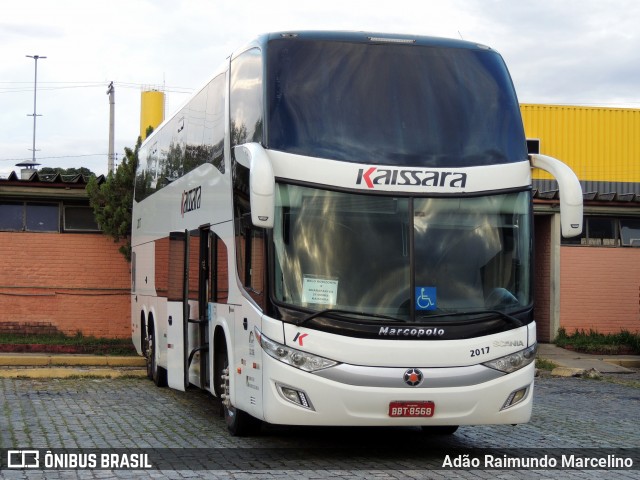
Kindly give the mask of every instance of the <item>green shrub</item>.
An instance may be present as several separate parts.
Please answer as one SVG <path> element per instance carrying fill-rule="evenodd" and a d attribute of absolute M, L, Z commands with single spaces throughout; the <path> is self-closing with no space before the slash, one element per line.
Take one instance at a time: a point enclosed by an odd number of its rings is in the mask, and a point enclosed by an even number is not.
<path fill-rule="evenodd" d="M 578 330 L 571 334 L 567 334 L 565 329 L 561 328 L 554 343 L 558 346 L 563 347 L 571 347 L 576 350 L 588 353 L 595 352 L 606 354 L 617 354 L 625 347 L 629 348 L 636 354 L 640 354 L 640 334 L 631 332 L 624 330 L 616 334 L 602 334 L 592 329 L 587 332 L 583 330 Z"/>
<path fill-rule="evenodd" d="M 73 347 L 77 347 L 77 353 L 90 353 L 112 355 L 135 355 L 135 350 L 131 338 L 98 338 L 91 336 L 84 336 L 80 331 L 73 335 L 65 335 L 61 333 L 45 334 L 0 333 L 0 346 L 5 345 L 43 345 L 46 352 L 47 347 L 51 347 L 50 351 L 55 351 L 55 347 L 62 346 Z"/>

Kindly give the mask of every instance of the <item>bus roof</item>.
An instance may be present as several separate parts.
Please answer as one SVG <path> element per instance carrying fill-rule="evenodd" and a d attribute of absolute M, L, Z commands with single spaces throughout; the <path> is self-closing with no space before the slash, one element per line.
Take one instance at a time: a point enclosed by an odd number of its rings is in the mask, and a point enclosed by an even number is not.
<path fill-rule="evenodd" d="M 462 40 L 446 38 L 405 34 L 398 34 L 375 32 L 333 31 L 292 31 L 286 32 L 274 32 L 262 35 L 258 39 L 258 43 L 263 43 L 273 39 L 284 38 L 306 40 L 347 42 L 354 43 L 389 43 L 428 46 L 435 47 L 456 48 L 479 49 L 486 50 L 491 48 L 478 43 Z"/>

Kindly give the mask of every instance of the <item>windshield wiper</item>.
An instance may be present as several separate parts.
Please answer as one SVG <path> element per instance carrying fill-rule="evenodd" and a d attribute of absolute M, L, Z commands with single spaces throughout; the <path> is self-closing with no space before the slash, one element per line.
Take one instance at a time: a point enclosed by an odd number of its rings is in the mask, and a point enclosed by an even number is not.
<path fill-rule="evenodd" d="M 343 316 L 345 315 L 352 315 L 373 318 L 380 319 L 400 323 L 405 323 L 409 321 L 389 316 L 371 313 L 337 309 L 330 308 L 315 312 L 296 322 L 296 326 L 300 326 L 317 317 L 329 314 L 336 314 L 340 315 L 342 319 L 349 320 L 354 320 Z"/>
<path fill-rule="evenodd" d="M 445 313 L 438 314 L 420 317 L 420 319 L 425 319 L 429 320 L 433 318 L 439 318 L 453 316 L 480 315 L 485 314 L 494 314 L 498 315 L 502 318 L 511 322 L 518 327 L 524 326 L 523 325 L 522 321 L 516 317 L 503 312 L 498 310 L 474 310 L 470 311 L 460 311 Z"/>

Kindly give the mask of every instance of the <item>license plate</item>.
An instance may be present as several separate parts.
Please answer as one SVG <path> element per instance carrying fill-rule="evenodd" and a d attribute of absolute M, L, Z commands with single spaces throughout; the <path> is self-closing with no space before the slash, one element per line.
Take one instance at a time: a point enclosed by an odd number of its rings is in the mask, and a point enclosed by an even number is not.
<path fill-rule="evenodd" d="M 408 402 L 410 401 L 395 401 L 389 403 L 389 417 L 430 417 L 434 416 L 435 406 L 434 402 L 430 401 Z"/>

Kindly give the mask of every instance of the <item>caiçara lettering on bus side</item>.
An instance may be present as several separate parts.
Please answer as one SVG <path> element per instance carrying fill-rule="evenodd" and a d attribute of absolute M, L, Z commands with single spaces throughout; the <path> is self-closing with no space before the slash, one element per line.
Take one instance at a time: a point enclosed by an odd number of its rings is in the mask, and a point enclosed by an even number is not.
<path fill-rule="evenodd" d="M 181 198 L 181 216 L 184 217 L 184 214 L 195 210 L 200 208 L 201 204 L 202 188 L 203 187 L 199 186 L 192 189 L 183 192 Z"/>

